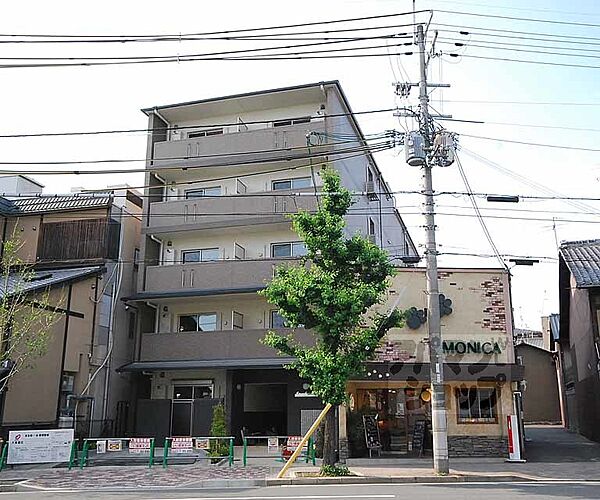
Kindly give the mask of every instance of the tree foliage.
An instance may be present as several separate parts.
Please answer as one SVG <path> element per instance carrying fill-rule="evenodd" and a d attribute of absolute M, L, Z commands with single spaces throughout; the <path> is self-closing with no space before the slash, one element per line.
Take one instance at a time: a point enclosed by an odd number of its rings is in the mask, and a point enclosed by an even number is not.
<path fill-rule="evenodd" d="M 283 336 L 271 331 L 263 341 L 281 353 L 296 358 L 288 367 L 296 370 L 301 377 L 309 381 L 311 391 L 325 403 L 336 405 L 346 402 L 346 384 L 350 378 L 361 374 L 364 369 L 364 362 L 372 358 L 381 339 L 389 329 L 402 324 L 403 314 L 396 310 L 388 314 L 368 314 L 369 308 L 380 302 L 394 273 L 394 268 L 385 252 L 360 234 L 346 239 L 344 233 L 344 217 L 352 203 L 350 192 L 341 186 L 339 175 L 331 169 L 321 171 L 324 194 L 320 207 L 316 213 L 301 212 L 292 216 L 292 226 L 305 243 L 308 252 L 302 265 L 279 267 L 274 278 L 262 293 L 270 303 L 276 305 L 289 326 L 293 328 L 302 326 L 315 332 L 315 346 L 303 345 L 294 340 L 293 335 Z"/>
<path fill-rule="evenodd" d="M 6 389 L 11 379 L 23 369 L 32 367 L 35 360 L 45 354 L 51 338 L 53 325 L 60 319 L 60 314 L 55 309 L 61 305 L 57 303 L 51 304 L 50 291 L 46 289 L 32 293 L 27 293 L 26 286 L 35 278 L 35 273 L 31 265 L 24 262 L 18 255 L 22 242 L 14 235 L 4 243 L 0 267 L 0 363 L 6 369 L 0 377 L 0 392 Z"/>

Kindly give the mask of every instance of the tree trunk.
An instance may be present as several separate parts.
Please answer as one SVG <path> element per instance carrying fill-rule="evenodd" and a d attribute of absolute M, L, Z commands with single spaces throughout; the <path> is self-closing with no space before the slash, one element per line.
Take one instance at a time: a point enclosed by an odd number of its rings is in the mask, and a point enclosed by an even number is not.
<path fill-rule="evenodd" d="M 332 406 L 325 419 L 324 428 L 323 455 L 323 465 L 334 465 L 337 461 L 337 431 L 336 427 L 337 423 L 336 412 L 336 406 Z"/>

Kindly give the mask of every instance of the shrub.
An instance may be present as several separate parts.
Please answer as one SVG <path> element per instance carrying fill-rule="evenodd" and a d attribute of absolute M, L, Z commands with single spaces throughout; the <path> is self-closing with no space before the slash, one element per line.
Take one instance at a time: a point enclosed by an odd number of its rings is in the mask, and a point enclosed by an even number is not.
<path fill-rule="evenodd" d="M 226 421 L 224 404 L 220 403 L 213 407 L 213 415 L 210 430 L 210 436 L 213 437 L 228 436 L 228 431 Z M 227 439 L 219 440 L 221 439 L 215 440 L 211 439 L 208 454 L 212 457 L 223 457 L 228 455 L 229 451 L 229 444 Z M 214 458 L 211 462 L 213 463 L 218 462 L 218 458 Z"/>
<path fill-rule="evenodd" d="M 343 476 L 347 476 L 352 475 L 347 466 L 323 465 L 320 470 L 320 476 L 335 477 Z"/>

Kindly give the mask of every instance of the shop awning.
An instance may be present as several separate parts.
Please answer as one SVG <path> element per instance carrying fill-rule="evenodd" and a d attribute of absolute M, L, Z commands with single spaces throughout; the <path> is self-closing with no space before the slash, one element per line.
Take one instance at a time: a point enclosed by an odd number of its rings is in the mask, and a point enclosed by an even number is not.
<path fill-rule="evenodd" d="M 483 382 L 506 382 L 524 380 L 524 366 L 515 364 L 499 363 L 445 363 L 444 368 L 444 381 L 451 382 L 463 381 L 468 382 L 478 381 Z M 369 381 L 430 381 L 430 367 L 428 363 L 393 362 L 386 363 L 367 363 L 367 373 L 362 377 L 353 380 Z"/>
<path fill-rule="evenodd" d="M 251 287 L 224 288 L 214 289 L 183 289 L 153 292 L 140 292 L 130 296 L 120 299 L 123 301 L 141 301 L 161 299 L 170 299 L 198 297 L 218 295 L 239 294 L 255 293 L 266 288 L 263 286 L 255 286 Z"/>
<path fill-rule="evenodd" d="M 194 360 L 153 361 L 140 361 L 127 364 L 118 368 L 117 372 L 144 372 L 186 370 L 213 368 L 246 369 L 261 368 L 280 368 L 294 360 L 291 358 L 277 357 L 275 358 L 235 359 Z"/>

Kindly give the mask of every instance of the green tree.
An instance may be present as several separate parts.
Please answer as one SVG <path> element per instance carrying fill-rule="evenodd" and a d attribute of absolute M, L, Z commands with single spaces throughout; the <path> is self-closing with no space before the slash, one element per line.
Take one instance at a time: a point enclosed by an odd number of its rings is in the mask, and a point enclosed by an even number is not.
<path fill-rule="evenodd" d="M 19 250 L 23 243 L 13 234 L 11 238 L 4 242 L 0 262 L 0 364 L 5 369 L 0 378 L 0 393 L 5 390 L 13 377 L 23 369 L 32 367 L 35 359 L 45 355 L 52 333 L 53 326 L 60 318 L 60 314 L 56 312 L 61 304 L 52 304 L 50 290 L 41 288 L 32 292 L 28 290 L 35 275 L 33 268 L 19 257 Z"/>
<path fill-rule="evenodd" d="M 216 437 L 227 436 L 228 431 L 226 421 L 225 409 L 223 404 L 219 403 L 213 407 L 213 415 L 210 430 L 210 437 Z M 227 440 L 214 439 L 210 441 L 210 445 L 209 454 L 214 457 L 224 457 L 228 452 L 228 444 Z"/>
<path fill-rule="evenodd" d="M 283 336 L 271 331 L 264 339 L 264 343 L 295 359 L 288 367 L 297 371 L 300 377 L 309 381 L 311 391 L 324 402 L 337 406 L 347 400 L 347 380 L 364 372 L 364 362 L 372 358 L 381 339 L 389 329 L 402 324 L 403 314 L 396 310 L 388 314 L 375 313 L 369 314 L 369 308 L 381 301 L 394 273 L 394 268 L 385 252 L 365 238 L 359 235 L 346 239 L 344 235 L 344 217 L 352 203 L 350 192 L 342 187 L 339 176 L 335 171 L 325 168 L 321 173 L 323 180 L 323 194 L 320 208 L 314 213 L 301 212 L 292 216 L 292 226 L 305 243 L 308 252 L 302 265 L 279 267 L 274 278 L 262 293 L 270 303 L 276 305 L 289 326 L 293 328 L 302 326 L 315 332 L 315 344 L 310 346 L 300 344 L 294 340 L 293 335 Z M 330 411 L 325 421 L 323 465 L 332 465 L 336 462 L 335 443 L 335 411 Z"/>

